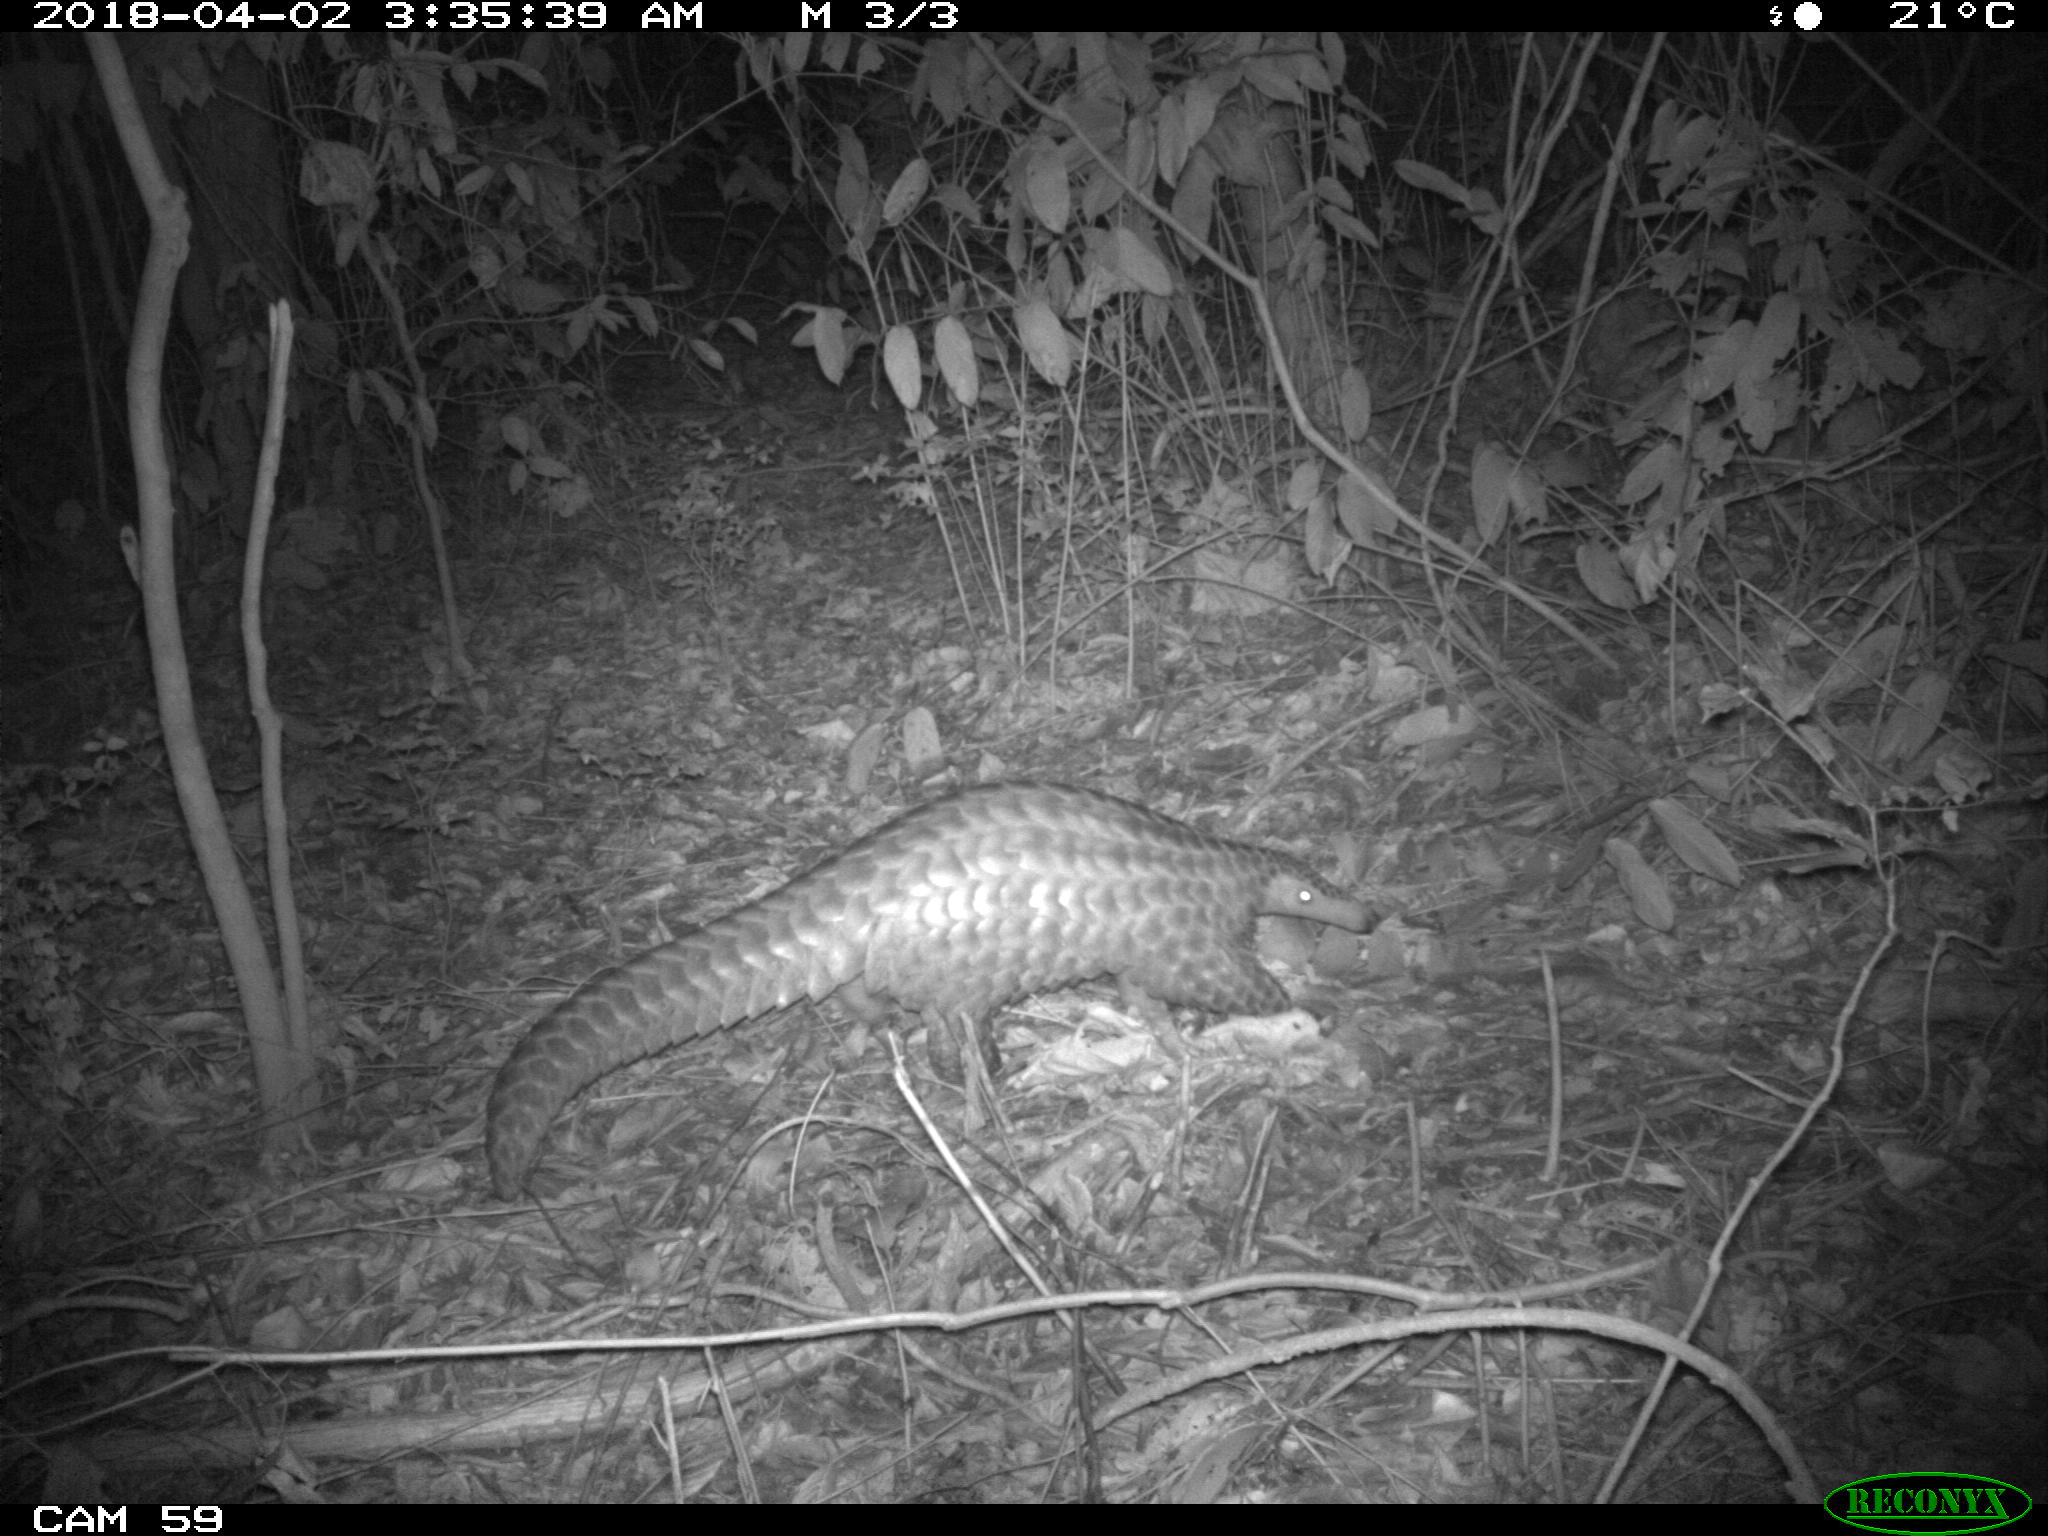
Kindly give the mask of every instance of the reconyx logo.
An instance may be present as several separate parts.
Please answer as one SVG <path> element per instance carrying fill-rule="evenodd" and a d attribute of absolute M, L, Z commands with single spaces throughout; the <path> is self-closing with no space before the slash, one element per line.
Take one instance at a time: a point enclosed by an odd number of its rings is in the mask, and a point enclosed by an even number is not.
<path fill-rule="evenodd" d="M 1870 1477 L 1837 1487 L 1823 1502 L 1830 1513 L 1846 1524 L 1881 1533 L 1911 1533 L 1915 1536 L 1958 1536 L 2010 1524 L 2030 1511 L 2032 1499 L 2022 1490 L 1998 1480 L 1965 1474 L 1918 1472 Z"/>

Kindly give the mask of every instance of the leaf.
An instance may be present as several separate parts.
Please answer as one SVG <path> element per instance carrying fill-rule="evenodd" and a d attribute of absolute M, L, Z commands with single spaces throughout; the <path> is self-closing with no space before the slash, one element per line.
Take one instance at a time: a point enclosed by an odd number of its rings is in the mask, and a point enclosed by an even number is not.
<path fill-rule="evenodd" d="M 1915 756 L 1931 741 L 1940 724 L 1951 690 L 1951 681 L 1947 673 L 1939 669 L 1926 669 L 1917 674 L 1903 691 L 1901 701 L 1879 729 L 1875 744 L 1875 757 L 1882 762 L 1898 762 Z"/>
<path fill-rule="evenodd" d="M 914 775 L 925 775 L 944 764 L 944 756 L 935 719 L 929 709 L 918 705 L 905 714 L 902 728 L 906 765 Z"/>
<path fill-rule="evenodd" d="M 1349 113 L 1340 113 L 1337 118 L 1335 135 L 1329 141 L 1330 152 L 1342 168 L 1355 177 L 1363 177 L 1372 162 L 1372 153 L 1362 125 L 1356 116 Z"/>
<path fill-rule="evenodd" d="M 1658 443 L 1639 458 L 1626 474 L 1617 495 L 1623 504 L 1632 506 L 1665 489 L 1675 475 L 1683 474 L 1684 466 L 1682 454 L 1677 444 L 1668 441 Z"/>
<path fill-rule="evenodd" d="M 1199 144 L 1213 125 L 1222 101 L 1234 84 L 1235 71 L 1222 71 L 1196 77 L 1188 81 L 1183 91 L 1186 142 L 1190 149 Z"/>
<path fill-rule="evenodd" d="M 933 340 L 934 359 L 937 370 L 957 403 L 971 408 L 979 400 L 979 371 L 970 336 L 965 326 L 955 315 L 945 315 L 939 320 L 935 328 Z"/>
<path fill-rule="evenodd" d="M 1219 167 L 1207 148 L 1191 154 L 1181 178 L 1176 182 L 1174 196 L 1170 207 L 1175 223 L 1188 231 L 1197 239 L 1206 239 L 1214 216 L 1215 188 Z"/>
<path fill-rule="evenodd" d="M 1743 672 L 1762 691 L 1767 706 L 1781 719 L 1789 723 L 1803 719 L 1816 705 L 1816 688 L 1800 669 L 1778 656 L 1743 663 Z"/>
<path fill-rule="evenodd" d="M 1347 472 L 1339 482 L 1337 489 L 1337 513 L 1345 532 L 1356 544 L 1369 545 L 1376 535 L 1383 536 L 1393 533 L 1399 526 L 1393 493 L 1375 473 L 1367 467 L 1364 479 Z"/>
<path fill-rule="evenodd" d="M 1743 370 L 1755 329 L 1754 321 L 1737 320 L 1718 334 L 1703 336 L 1694 343 L 1692 361 L 1685 373 L 1685 393 L 1695 403 L 1712 399 L 1728 389 Z"/>
<path fill-rule="evenodd" d="M 930 165 L 920 156 L 907 163 L 892 184 L 883 201 L 882 219 L 885 224 L 892 226 L 899 224 L 913 212 L 923 197 L 930 184 Z"/>
<path fill-rule="evenodd" d="M 1386 744 L 1398 749 L 1422 745 L 1464 740 L 1476 734 L 1479 728 L 1479 717 L 1469 708 L 1455 710 L 1445 705 L 1429 705 L 1416 710 L 1394 723 L 1387 733 Z"/>
<path fill-rule="evenodd" d="M 1157 109 L 1155 130 L 1156 158 L 1160 176 L 1169 185 L 1175 184 L 1185 163 L 1190 145 L 1186 135 L 1186 109 L 1181 95 L 1172 95 L 1162 101 Z"/>
<path fill-rule="evenodd" d="M 1769 374 L 1797 345 L 1800 305 L 1796 295 L 1780 290 L 1772 294 L 1757 325 L 1749 351 L 1748 364 L 1760 375 Z"/>
<path fill-rule="evenodd" d="M 1640 531 L 1631 537 L 1617 555 L 1620 563 L 1633 579 L 1640 603 L 1649 603 L 1679 562 L 1677 552 L 1667 537 L 1653 527 Z"/>
<path fill-rule="evenodd" d="M 536 279 L 520 272 L 511 272 L 502 277 L 498 290 L 516 310 L 525 315 L 550 314 L 564 306 L 568 298 L 567 291 L 557 284 Z"/>
<path fill-rule="evenodd" d="M 1702 686 L 1696 698 L 1702 723 L 1710 722 L 1725 714 L 1741 709 L 1746 701 L 1742 691 L 1724 683 L 1710 683 Z"/>
<path fill-rule="evenodd" d="M 1830 851 L 1776 862 L 1776 867 L 1787 873 L 1805 873 L 1824 868 L 1868 866 L 1870 859 L 1862 842 L 1848 827 L 1824 819 L 1805 816 L 1767 805 L 1752 810 L 1749 820 L 1752 829 L 1765 834 L 1782 833 L 1819 838 L 1833 845 Z"/>
<path fill-rule="evenodd" d="M 877 720 L 861 731 L 848 751 L 847 786 L 854 794 L 864 793 L 878 763 L 887 732 L 887 722 Z"/>
<path fill-rule="evenodd" d="M 1305 457 L 1297 463 L 1290 475 L 1284 503 L 1291 510 L 1299 511 L 1309 507 L 1317 498 L 1320 482 L 1320 462 L 1313 457 Z"/>
<path fill-rule="evenodd" d="M 1732 887 L 1739 887 L 1742 882 L 1740 866 L 1724 842 L 1687 808 L 1677 801 L 1661 797 L 1650 802 L 1649 810 L 1668 844 L 1681 860 L 1694 871 Z"/>
<path fill-rule="evenodd" d="M 1582 582 L 1596 599 L 1609 606 L 1626 611 L 1638 605 L 1636 593 L 1615 552 L 1605 545 L 1581 543 L 1576 550 L 1576 566 Z"/>
<path fill-rule="evenodd" d="M 821 309 L 814 314 L 809 326 L 809 344 L 814 348 L 821 371 L 828 380 L 836 385 L 843 379 L 850 359 L 852 348 L 848 339 L 845 312 L 837 309 Z"/>
<path fill-rule="evenodd" d="M 1907 637 L 1905 626 L 1893 624 L 1878 627 L 1865 635 L 1834 661 L 1816 688 L 1814 703 L 1818 705 L 1859 687 L 1880 685 L 1889 677 L 1898 660 L 1898 655 Z"/>
<path fill-rule="evenodd" d="M 1056 387 L 1064 387 L 1071 374 L 1077 346 L 1044 299 L 1034 298 L 1021 305 L 1017 312 L 1017 330 L 1027 358 L 1043 378 Z"/>
<path fill-rule="evenodd" d="M 1378 250 L 1381 241 L 1368 223 L 1355 214 L 1325 206 L 1323 210 L 1323 223 L 1327 223 L 1333 232 L 1368 250 Z"/>
<path fill-rule="evenodd" d="M 1962 804 L 1980 797 L 1986 790 L 1995 776 L 1992 766 L 1982 757 L 1967 751 L 1943 751 L 1936 757 L 1932 771 L 1936 782 L 1952 804 Z"/>
<path fill-rule="evenodd" d="M 1301 105 L 1304 100 L 1299 72 L 1289 67 L 1293 56 L 1255 56 L 1245 61 L 1245 79 L 1248 86 L 1272 100 L 1290 105 Z"/>
<path fill-rule="evenodd" d="M 1021 180 L 1025 203 L 1044 227 L 1056 235 L 1064 232 L 1071 214 L 1071 197 L 1067 172 L 1061 148 L 1049 139 L 1040 137 L 1026 149 Z"/>
<path fill-rule="evenodd" d="M 1304 555 L 1311 571 L 1324 581 L 1331 581 L 1347 559 L 1353 547 L 1350 540 L 1338 531 L 1332 510 L 1332 497 L 1327 494 L 1315 496 L 1308 508 L 1304 529 Z"/>
<path fill-rule="evenodd" d="M 1356 365 L 1347 365 L 1340 376 L 1338 396 L 1340 422 L 1347 441 L 1356 442 L 1367 436 L 1372 420 L 1372 394 L 1369 381 Z"/>
<path fill-rule="evenodd" d="M 1464 187 L 1444 172 L 1426 163 L 1409 159 L 1396 159 L 1393 169 L 1400 178 L 1419 189 L 1436 193 L 1461 206 L 1469 205 L 1472 196 Z"/>
<path fill-rule="evenodd" d="M 375 195 L 376 177 L 373 163 L 363 151 L 353 146 L 335 141 L 319 140 L 308 146 L 301 158 L 299 182 L 299 196 L 319 207 L 361 207 Z"/>
<path fill-rule="evenodd" d="M 1607 862 L 1614 870 L 1639 920 L 1647 926 L 1660 932 L 1669 932 L 1675 925 L 1675 907 L 1665 881 L 1645 860 L 1632 844 L 1620 838 L 1609 838 L 1603 846 Z"/>
<path fill-rule="evenodd" d="M 1115 231 L 1115 250 L 1117 263 L 1123 275 L 1141 291 L 1162 297 L 1171 296 L 1175 287 L 1172 273 L 1146 232 L 1119 226 Z"/>
<path fill-rule="evenodd" d="M 1550 521 L 1545 477 L 1540 468 L 1525 461 L 1515 466 L 1508 483 L 1508 495 L 1516 526 L 1547 526 Z"/>
<path fill-rule="evenodd" d="M 1496 443 L 1489 441 L 1480 444 L 1472 456 L 1469 486 L 1476 532 L 1480 549 L 1490 547 L 1506 529 L 1510 505 L 1510 481 L 1513 465 L 1506 451 Z"/>
<path fill-rule="evenodd" d="M 882 354 L 885 373 L 899 402 L 906 410 L 916 408 L 920 402 L 922 391 L 922 374 L 918 347 L 914 334 L 908 326 L 898 324 L 890 327 L 883 340 Z"/>

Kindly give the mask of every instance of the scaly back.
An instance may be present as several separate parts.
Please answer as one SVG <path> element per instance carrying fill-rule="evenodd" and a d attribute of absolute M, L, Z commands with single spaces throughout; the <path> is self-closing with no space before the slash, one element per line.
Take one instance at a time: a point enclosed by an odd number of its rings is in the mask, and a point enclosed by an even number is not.
<path fill-rule="evenodd" d="M 502 1068 L 489 1099 L 487 1142 L 494 1183 L 503 1198 L 516 1196 L 547 1126 L 564 1104 L 591 1081 L 639 1057 L 861 980 L 867 989 L 923 1014 L 974 1018 L 1025 995 L 1110 974 L 1162 1001 L 1219 1012 L 1271 1014 L 1286 1007 L 1286 994 L 1256 960 L 1251 925 L 1260 912 L 1299 915 L 1362 930 L 1369 919 L 1362 906 L 1330 895 L 1285 855 L 1211 835 L 1112 796 L 1060 786 L 1016 783 L 967 790 L 908 812 L 766 897 L 598 975 L 537 1022 Z"/>

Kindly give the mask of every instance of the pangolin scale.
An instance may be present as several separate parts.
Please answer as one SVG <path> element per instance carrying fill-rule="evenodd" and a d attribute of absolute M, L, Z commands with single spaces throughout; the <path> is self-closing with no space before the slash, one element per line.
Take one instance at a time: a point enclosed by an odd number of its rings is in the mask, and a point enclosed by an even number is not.
<path fill-rule="evenodd" d="M 975 1019 L 1020 997 L 1106 975 L 1163 1002 L 1223 1013 L 1272 1014 L 1289 1006 L 1285 992 L 1257 960 L 1252 931 L 1258 913 L 1298 915 L 1362 932 L 1370 921 L 1363 905 L 1328 894 L 1299 864 L 1282 854 L 1209 834 L 1121 799 L 1068 786 L 1013 783 L 963 790 L 898 817 L 760 900 L 598 974 L 536 1022 L 503 1065 L 489 1095 L 486 1144 L 493 1184 L 508 1201 L 521 1191 L 543 1136 L 560 1109 L 593 1080 L 641 1057 L 808 998 L 817 1002 L 843 987 L 858 1006 L 877 996 L 934 1019 Z"/>

